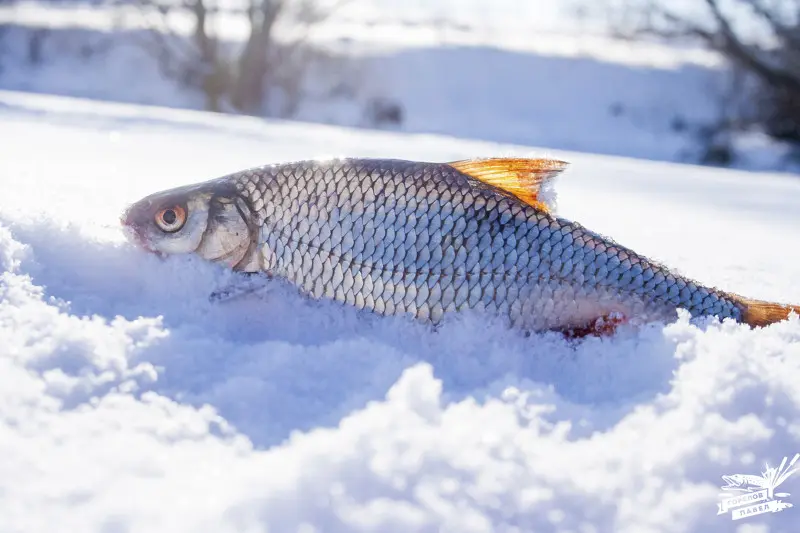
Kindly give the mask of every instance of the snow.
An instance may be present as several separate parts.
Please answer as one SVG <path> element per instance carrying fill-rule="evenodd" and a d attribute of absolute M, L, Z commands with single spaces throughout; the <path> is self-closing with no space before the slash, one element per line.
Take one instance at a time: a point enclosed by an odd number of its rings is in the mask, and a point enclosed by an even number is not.
<path fill-rule="evenodd" d="M 311 30 L 309 39 L 338 59 L 313 71 L 305 85 L 305 97 L 293 118 L 309 122 L 361 127 L 366 124 L 365 110 L 373 98 L 389 99 L 402 105 L 403 123 L 397 130 L 419 134 L 442 134 L 488 141 L 677 162 L 699 161 L 706 144 L 698 129 L 717 120 L 726 76 L 718 57 L 706 51 L 611 39 L 599 30 L 595 19 L 579 21 L 569 17 L 569 2 L 524 4 L 513 0 L 502 0 L 490 9 L 482 2 L 400 2 L 396 0 L 363 0 L 348 3 L 327 22 Z M 196 109 L 204 107 L 204 97 L 162 76 L 154 59 L 135 43 L 145 18 L 138 12 L 119 8 L 116 17 L 103 8 L 56 7 L 25 3 L 0 10 L 0 22 L 8 22 L 0 88 L 123 102 Z M 798 170 L 788 147 L 754 134 L 734 142 L 739 157 L 732 165 L 751 170 Z M 43 62 L 33 67 L 27 61 L 29 37 L 36 28 L 50 28 L 42 42 Z M 223 38 L 236 42 L 244 37 L 241 20 L 225 19 L 215 27 Z M 272 101 L 264 113 L 279 116 L 278 106 Z M 90 44 L 102 50 L 88 57 L 83 52 Z"/>
<path fill-rule="evenodd" d="M 798 509 L 736 521 L 716 513 L 722 474 L 757 474 L 800 451 L 800 322 L 799 317 L 759 330 L 713 320 L 690 322 L 686 316 L 609 338 L 570 343 L 553 334 L 525 337 L 469 315 L 446 323 L 440 333 L 401 319 L 379 319 L 326 303 L 306 301 L 281 283 L 269 284 L 262 294 L 221 304 L 209 303 L 208 294 L 231 280 L 230 272 L 189 257 L 155 258 L 124 242 L 117 220 L 125 204 L 151 192 L 267 162 L 334 155 L 379 156 L 444 161 L 473 156 L 507 155 L 559 157 L 572 163 L 557 185 L 559 212 L 702 281 L 756 298 L 800 304 L 798 273 L 800 180 L 788 175 L 710 169 L 435 136 L 380 132 L 5 92 L 0 92 L 0 185 L 0 513 L 3 531 L 247 532 L 426 531 L 481 532 L 710 532 L 795 531 Z M 780 486 L 797 498 L 800 476 Z"/>

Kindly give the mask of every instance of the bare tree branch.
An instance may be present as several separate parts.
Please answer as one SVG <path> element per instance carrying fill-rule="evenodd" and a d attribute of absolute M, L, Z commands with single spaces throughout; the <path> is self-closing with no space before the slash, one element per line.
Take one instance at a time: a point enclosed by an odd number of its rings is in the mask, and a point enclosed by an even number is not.
<path fill-rule="evenodd" d="M 788 45 L 796 49 L 800 48 L 800 33 L 798 33 L 797 28 L 793 28 L 780 21 L 778 17 L 778 13 L 764 5 L 761 0 L 750 0 L 749 7 L 767 23 L 775 33 L 778 36 Z"/>
<path fill-rule="evenodd" d="M 800 77 L 780 68 L 769 65 L 765 60 L 754 55 L 748 47 L 743 44 L 732 28 L 730 22 L 722 13 L 716 0 L 703 0 L 710 9 L 720 29 L 724 50 L 729 56 L 763 78 L 768 84 L 784 86 L 794 91 L 800 91 Z"/>
<path fill-rule="evenodd" d="M 754 45 L 746 45 L 733 28 L 729 19 L 722 11 L 717 0 L 702 0 L 708 9 L 717 28 L 706 28 L 684 16 L 680 16 L 664 7 L 661 2 L 649 2 L 645 4 L 645 14 L 648 20 L 629 31 L 629 37 L 655 36 L 668 39 L 693 38 L 703 42 L 710 48 L 719 52 L 731 60 L 764 79 L 767 83 L 800 92 L 800 74 L 774 64 L 765 52 L 760 50 Z M 758 12 L 776 33 L 781 32 L 791 36 L 794 43 L 800 36 L 800 32 L 795 36 L 790 28 L 783 25 L 777 21 L 776 16 L 757 0 L 740 0 Z M 659 18 L 664 25 L 660 26 L 653 23 L 652 18 Z"/>
<path fill-rule="evenodd" d="M 147 31 L 136 36 L 136 40 L 155 57 L 163 73 L 202 90 L 207 96 L 207 106 L 216 110 L 220 107 L 220 100 L 224 98 L 240 112 L 260 114 L 271 86 L 280 82 L 288 91 L 300 91 L 302 86 L 299 80 L 290 80 L 291 76 L 302 77 L 306 68 L 298 64 L 309 60 L 303 49 L 310 39 L 311 28 L 320 23 L 349 0 L 335 0 L 327 9 L 321 0 L 246 0 L 242 7 L 223 6 L 214 0 L 107 0 L 137 7 Z M 213 29 L 221 14 L 239 16 L 248 23 L 249 34 L 241 47 L 229 46 Z M 188 17 L 192 25 L 192 34 L 179 31 L 174 24 L 176 16 Z M 287 40 L 280 30 L 290 29 Z"/>
<path fill-rule="evenodd" d="M 196 61 L 198 57 L 197 53 L 175 30 L 169 21 L 169 17 L 176 5 L 164 4 L 154 0 L 133 0 L 140 8 L 140 13 L 149 29 L 147 38 L 152 39 L 161 50 L 171 50 L 173 55 L 179 55 L 183 57 L 175 59 L 187 63 Z"/>
<path fill-rule="evenodd" d="M 716 124 L 708 127 L 712 133 L 708 138 L 725 138 L 724 133 L 757 125 L 774 138 L 800 143 L 800 0 L 784 0 L 780 2 L 765 0 L 703 0 L 697 3 L 705 12 L 705 17 L 695 11 L 681 13 L 671 0 L 630 0 L 624 7 L 611 14 L 620 18 L 611 21 L 618 33 L 633 39 L 652 37 L 674 41 L 687 40 L 697 41 L 705 47 L 718 53 L 734 67 L 731 72 L 735 81 L 728 81 L 730 91 L 722 106 L 727 115 Z M 763 33 L 754 35 L 753 28 Z M 757 24 L 739 24 L 746 21 Z"/>

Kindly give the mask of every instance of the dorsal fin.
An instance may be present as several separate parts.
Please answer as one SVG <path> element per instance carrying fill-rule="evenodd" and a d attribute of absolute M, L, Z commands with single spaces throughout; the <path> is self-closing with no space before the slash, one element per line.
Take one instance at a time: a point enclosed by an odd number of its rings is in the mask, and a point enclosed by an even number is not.
<path fill-rule="evenodd" d="M 552 211 L 547 200 L 542 194 L 542 186 L 551 181 L 567 167 L 568 163 L 556 159 L 496 158 L 464 160 L 448 163 L 453 168 L 477 180 L 500 189 L 515 196 L 525 203 L 548 212 Z"/>

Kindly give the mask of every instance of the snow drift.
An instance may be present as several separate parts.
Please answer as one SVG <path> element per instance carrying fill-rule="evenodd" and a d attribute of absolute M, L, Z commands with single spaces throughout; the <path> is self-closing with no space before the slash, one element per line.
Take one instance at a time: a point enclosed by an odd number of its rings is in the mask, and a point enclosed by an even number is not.
<path fill-rule="evenodd" d="M 116 221 L 125 204 L 150 192 L 264 162 L 334 154 L 444 160 L 483 155 L 532 155 L 534 149 L 437 137 L 388 134 L 0 93 L 0 184 L 0 531 L 250 532 L 419 531 L 486 532 L 574 531 L 581 532 L 794 531 L 800 511 L 795 508 L 734 522 L 716 512 L 722 474 L 757 474 L 800 450 L 800 321 L 797 317 L 761 330 L 710 320 L 690 322 L 686 316 L 612 338 L 570 343 L 555 335 L 524 336 L 467 316 L 447 323 L 438 334 L 402 319 L 375 319 L 332 304 L 306 301 L 278 282 L 256 296 L 218 305 L 207 297 L 232 274 L 192 258 L 155 259 L 125 243 Z M 561 212 L 695 278 L 753 297 L 799 304 L 800 184 L 795 177 L 705 169 L 572 154 L 536 153 L 574 162 L 558 185 Z M 780 486 L 790 500 L 800 497 L 800 475 Z"/>

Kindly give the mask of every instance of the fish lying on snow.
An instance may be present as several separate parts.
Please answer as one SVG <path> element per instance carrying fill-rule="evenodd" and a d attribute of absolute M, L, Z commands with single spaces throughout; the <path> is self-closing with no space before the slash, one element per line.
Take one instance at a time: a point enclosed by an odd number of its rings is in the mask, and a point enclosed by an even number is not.
<path fill-rule="evenodd" d="M 385 315 L 407 315 L 437 323 L 447 314 L 464 310 L 487 312 L 508 319 L 511 325 L 529 331 L 558 330 L 582 334 L 611 329 L 619 322 L 671 321 L 677 318 L 676 308 L 686 309 L 694 316 L 728 318 L 757 327 L 786 319 L 797 307 L 752 300 L 694 282 L 572 221 L 557 217 L 549 208 L 542 188 L 567 167 L 565 162 L 546 159 L 497 158 L 431 163 L 384 159 L 348 159 L 298 162 L 260 166 L 201 183 L 156 193 L 132 205 L 121 219 L 139 245 L 158 254 L 192 253 L 242 272 L 261 273 L 287 280 L 309 296 L 334 300 Z"/>

